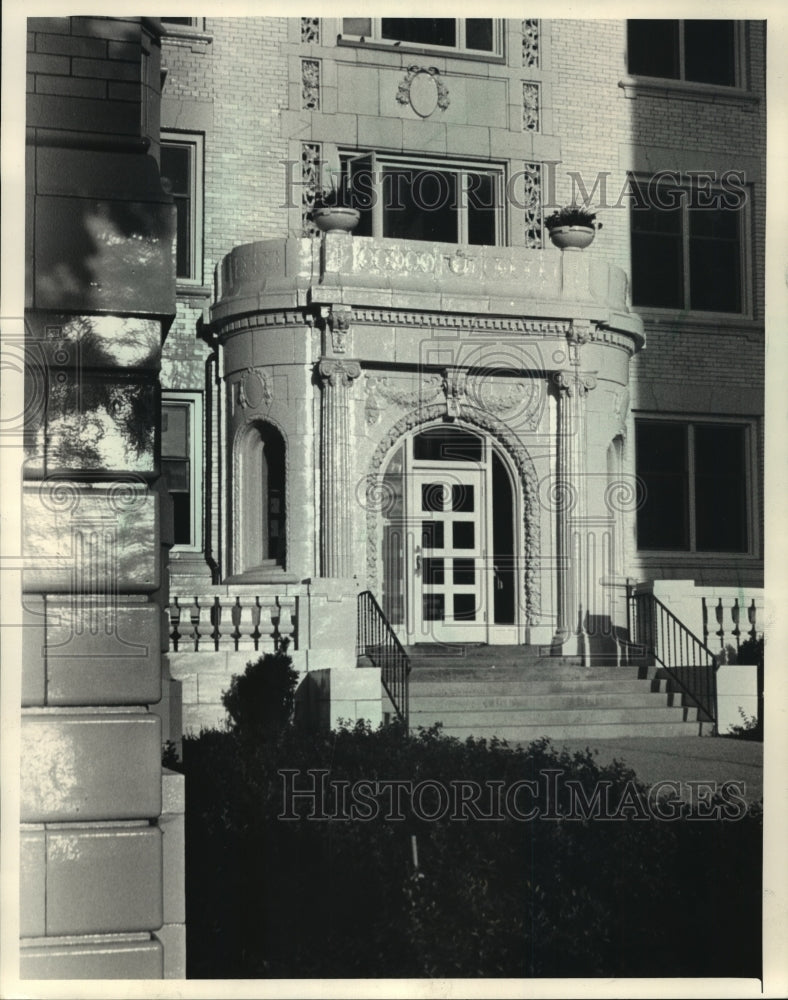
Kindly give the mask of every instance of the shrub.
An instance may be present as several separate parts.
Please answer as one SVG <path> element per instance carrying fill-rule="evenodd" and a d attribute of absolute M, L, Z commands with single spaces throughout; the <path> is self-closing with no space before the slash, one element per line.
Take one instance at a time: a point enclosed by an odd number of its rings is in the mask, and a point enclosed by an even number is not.
<path fill-rule="evenodd" d="M 671 975 L 759 975 L 761 817 L 752 807 L 739 821 L 669 822 L 653 818 L 498 821 L 442 819 L 427 821 L 407 811 L 403 819 L 286 819 L 282 769 L 298 771 L 297 787 L 304 788 L 308 769 L 323 769 L 332 783 L 390 779 L 479 782 L 532 780 L 556 770 L 590 790 L 608 781 L 614 801 L 637 782 L 621 764 L 599 767 L 590 751 L 569 755 L 542 739 L 525 748 L 511 748 L 501 741 L 448 739 L 437 726 L 410 736 L 400 725 L 377 729 L 361 723 L 335 731 L 309 734 L 288 726 L 276 741 L 245 742 L 234 732 L 208 732 L 183 742 L 187 779 L 187 883 L 189 977 L 264 978 L 547 976 L 660 976 L 669 961 Z M 417 836 L 419 871 L 413 870 L 411 837 Z M 295 807 L 299 815 L 308 814 L 310 802 L 301 798 Z M 541 785 L 537 804 L 543 813 L 546 805 Z"/>
<path fill-rule="evenodd" d="M 222 694 L 222 702 L 230 717 L 231 727 L 241 739 L 262 740 L 274 737 L 289 724 L 293 713 L 298 672 L 293 669 L 291 658 L 281 651 L 260 656 L 257 661 L 247 663 L 244 675 L 233 675 L 230 688 Z"/>

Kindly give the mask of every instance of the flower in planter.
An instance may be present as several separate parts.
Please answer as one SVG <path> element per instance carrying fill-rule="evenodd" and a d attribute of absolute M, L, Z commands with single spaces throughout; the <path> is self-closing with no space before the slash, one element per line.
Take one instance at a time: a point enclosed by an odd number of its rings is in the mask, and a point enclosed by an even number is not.
<path fill-rule="evenodd" d="M 543 220 L 547 230 L 569 226 L 580 226 L 597 230 L 602 228 L 602 223 L 596 220 L 596 213 L 585 206 L 574 203 L 560 207 Z"/>

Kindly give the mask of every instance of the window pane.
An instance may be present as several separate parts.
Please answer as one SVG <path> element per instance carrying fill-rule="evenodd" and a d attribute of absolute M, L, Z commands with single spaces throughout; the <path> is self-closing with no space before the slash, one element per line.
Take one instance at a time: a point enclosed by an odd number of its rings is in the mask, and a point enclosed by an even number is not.
<path fill-rule="evenodd" d="M 173 195 L 176 211 L 176 277 L 192 277 L 192 213 L 193 207 L 191 186 L 192 182 L 192 162 L 193 148 L 188 145 L 162 143 L 161 152 L 161 174 L 163 187 Z"/>
<path fill-rule="evenodd" d="M 422 594 L 423 619 L 426 621 L 443 621 L 445 617 L 445 599 L 443 594 Z"/>
<path fill-rule="evenodd" d="M 162 143 L 161 152 L 161 177 L 168 182 L 169 190 L 174 194 L 188 195 L 190 191 L 191 165 L 191 147 L 187 145 L 181 145 Z"/>
<path fill-rule="evenodd" d="M 452 544 L 454 549 L 472 549 L 475 545 L 475 523 L 472 521 L 455 521 L 452 526 L 453 532 Z"/>
<path fill-rule="evenodd" d="M 421 533 L 422 537 L 422 549 L 440 549 L 444 548 L 444 525 L 442 521 L 422 521 Z"/>
<path fill-rule="evenodd" d="M 422 495 L 421 500 L 421 507 L 422 511 L 431 512 L 443 511 L 446 507 L 446 502 L 449 498 L 450 492 L 446 485 L 442 483 L 428 483 L 422 484 L 421 491 Z"/>
<path fill-rule="evenodd" d="M 628 69 L 631 74 L 662 77 L 674 79 L 679 77 L 679 65 L 678 20 L 659 20 L 639 19 L 628 21 Z"/>
<path fill-rule="evenodd" d="M 470 433 L 456 428 L 446 427 L 436 427 L 417 435 L 414 439 L 414 459 L 432 461 L 458 461 L 481 462 L 481 439 Z"/>
<path fill-rule="evenodd" d="M 496 246 L 496 216 L 495 179 L 489 174 L 466 173 L 463 178 L 467 189 L 467 214 L 468 244 Z"/>
<path fill-rule="evenodd" d="M 460 558 L 461 559 L 453 559 L 452 578 L 453 585 L 475 585 L 475 559 Z"/>
<path fill-rule="evenodd" d="M 476 594 L 453 594 L 453 616 L 455 621 L 476 621 Z"/>
<path fill-rule="evenodd" d="M 645 499 L 637 514 L 637 540 L 639 549 L 689 550 L 687 427 L 682 424 L 637 421 L 636 428 L 636 455 L 637 473 L 645 492 Z"/>
<path fill-rule="evenodd" d="M 684 25 L 685 67 L 685 76 L 686 80 L 722 85 L 735 86 L 734 22 L 729 20 L 685 20 Z"/>
<path fill-rule="evenodd" d="M 428 558 L 424 558 L 422 562 L 423 572 L 423 583 L 429 585 L 441 585 L 445 583 L 444 559 Z"/>
<path fill-rule="evenodd" d="M 475 49 L 489 52 L 493 51 L 493 23 L 492 19 L 466 19 L 465 24 L 465 43 L 467 48 Z"/>
<path fill-rule="evenodd" d="M 168 490 L 173 491 L 190 492 L 190 462 L 183 460 L 178 460 L 166 459 L 162 461 L 162 474 L 166 481 Z"/>
<path fill-rule="evenodd" d="M 191 528 L 191 496 L 187 493 L 170 493 L 173 505 L 174 533 L 174 545 L 188 545 L 192 543 Z"/>
<path fill-rule="evenodd" d="M 435 18 L 382 18 L 382 38 L 391 39 L 414 43 L 448 46 L 456 46 L 456 23 L 454 18 L 439 19 Z"/>
<path fill-rule="evenodd" d="M 409 168 L 385 167 L 383 173 L 383 233 L 384 237 L 457 243 L 458 238 L 457 174 L 433 169 L 420 170 Z"/>
<path fill-rule="evenodd" d="M 452 487 L 452 503 L 451 508 L 453 511 L 466 512 L 473 512 L 475 509 L 475 493 L 473 485 L 461 484 L 454 484 Z"/>
<path fill-rule="evenodd" d="M 189 458 L 189 414 L 187 406 L 175 404 L 163 404 L 162 409 L 162 433 L 161 450 L 162 456 Z"/>
<path fill-rule="evenodd" d="M 695 448 L 695 508 L 696 542 L 698 551 L 743 552 L 747 550 L 746 493 L 747 484 L 746 465 L 745 428 L 737 426 L 696 425 L 694 430 Z"/>
<path fill-rule="evenodd" d="M 632 300 L 634 306 L 649 306 L 657 308 L 683 308 L 683 297 L 682 247 L 680 235 L 673 236 L 632 232 Z"/>
<path fill-rule="evenodd" d="M 696 310 L 708 310 L 730 312 L 741 312 L 742 304 L 740 258 L 740 214 L 734 211 L 697 209 L 689 211 L 690 239 L 690 308 Z"/>

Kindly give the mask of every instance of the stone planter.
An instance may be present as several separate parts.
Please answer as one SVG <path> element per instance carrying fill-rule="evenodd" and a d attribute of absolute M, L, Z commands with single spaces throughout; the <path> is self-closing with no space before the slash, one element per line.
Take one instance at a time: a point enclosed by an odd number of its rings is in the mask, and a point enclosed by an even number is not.
<path fill-rule="evenodd" d="M 360 213 L 358 209 L 334 206 L 313 209 L 312 219 L 317 228 L 324 232 L 330 232 L 334 231 L 351 233 L 356 227 L 360 219 Z"/>
<path fill-rule="evenodd" d="M 554 245 L 562 251 L 568 249 L 582 250 L 591 244 L 594 239 L 596 231 L 592 226 L 582 226 L 572 225 L 570 226 L 558 226 L 549 229 L 550 238 Z"/>

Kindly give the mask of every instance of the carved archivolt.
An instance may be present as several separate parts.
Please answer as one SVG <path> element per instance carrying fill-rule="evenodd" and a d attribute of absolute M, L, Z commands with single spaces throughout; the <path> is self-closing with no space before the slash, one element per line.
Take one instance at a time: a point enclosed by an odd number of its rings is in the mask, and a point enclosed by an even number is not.
<path fill-rule="evenodd" d="M 461 422 L 487 432 L 507 455 L 517 471 L 520 480 L 523 523 L 525 625 L 538 625 L 541 603 L 539 561 L 540 557 L 540 525 L 537 475 L 533 462 L 527 451 L 505 424 L 489 413 L 466 406 L 462 411 Z M 392 448 L 406 435 L 417 427 L 440 420 L 446 416 L 446 404 L 437 403 L 413 410 L 394 423 L 383 436 L 371 458 L 365 491 L 367 516 L 367 569 L 368 583 L 373 592 L 380 590 L 379 547 L 380 504 L 371 499 L 384 495 L 382 476 L 385 462 Z"/>

